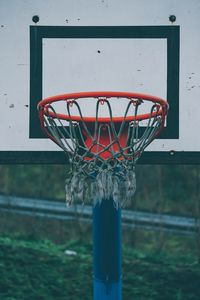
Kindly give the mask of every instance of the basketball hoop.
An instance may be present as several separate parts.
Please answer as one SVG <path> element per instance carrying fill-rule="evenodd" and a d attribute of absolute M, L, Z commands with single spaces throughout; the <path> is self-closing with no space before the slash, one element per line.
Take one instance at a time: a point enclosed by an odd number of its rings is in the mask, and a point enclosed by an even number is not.
<path fill-rule="evenodd" d="M 109 188 L 105 188 L 105 184 L 108 184 L 109 178 L 114 176 L 116 181 L 116 176 L 131 177 L 131 170 L 134 170 L 135 165 L 144 150 L 159 134 L 164 126 L 168 110 L 168 103 L 164 100 L 160 98 L 148 95 L 138 93 L 120 92 L 83 92 L 77 93 L 65 94 L 47 98 L 38 103 L 38 108 L 41 126 L 46 135 L 60 147 L 64 150 L 69 159 L 71 167 L 71 173 L 70 180 L 67 184 L 74 188 L 79 189 L 80 182 L 80 178 L 88 179 L 86 178 L 104 177 L 101 181 L 105 192 L 103 196 L 108 192 Z M 83 112 L 86 105 L 93 107 L 92 116 L 85 115 Z M 67 202 L 73 201 L 75 196 L 71 195 Z M 118 114 L 116 115 L 115 108 L 118 104 Z M 123 109 L 119 106 L 123 103 Z M 85 189 L 81 186 L 80 189 Z"/>

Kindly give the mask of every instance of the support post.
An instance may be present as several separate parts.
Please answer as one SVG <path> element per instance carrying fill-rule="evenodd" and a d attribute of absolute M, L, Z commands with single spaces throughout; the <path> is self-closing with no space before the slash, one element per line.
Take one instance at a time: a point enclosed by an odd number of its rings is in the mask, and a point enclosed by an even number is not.
<path fill-rule="evenodd" d="M 122 287 L 121 272 L 121 208 L 116 209 L 114 205 L 113 199 L 103 199 L 100 204 L 96 204 L 93 208 L 93 259 L 94 283 L 93 290 L 94 300 L 121 300 L 121 291 Z"/>

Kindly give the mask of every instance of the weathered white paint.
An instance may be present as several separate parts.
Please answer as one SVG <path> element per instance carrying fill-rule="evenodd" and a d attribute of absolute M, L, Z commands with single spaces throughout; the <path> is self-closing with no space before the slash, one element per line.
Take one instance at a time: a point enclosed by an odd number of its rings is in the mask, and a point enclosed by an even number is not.
<path fill-rule="evenodd" d="M 168 18 L 170 14 L 175 14 L 177 18 L 176 25 L 180 25 L 181 32 L 180 41 L 180 139 L 174 140 L 157 140 L 149 146 L 147 150 L 166 151 L 174 150 L 179 151 L 200 151 L 199 125 L 200 115 L 200 37 L 199 33 L 200 23 L 200 4 L 199 0 L 182 1 L 178 0 L 97 0 L 73 0 L 69 1 L 63 0 L 34 1 L 28 0 L 0 0 L 0 38 L 1 42 L 0 53 L 1 60 L 0 83 L 0 103 L 1 107 L 0 130 L 1 141 L 0 150 L 47 150 L 59 150 L 57 146 L 48 140 L 29 139 L 29 74 L 30 70 L 29 51 L 29 26 L 33 25 L 32 16 L 38 14 L 40 18 L 39 25 L 81 26 L 86 25 L 95 26 L 118 25 L 170 25 Z M 43 47 L 43 96 L 49 96 L 66 92 L 93 90 L 110 90 L 133 91 L 148 93 L 166 98 L 166 40 L 122 40 L 95 40 L 72 39 L 74 40 L 45 39 Z M 67 46 L 68 52 L 64 51 Z M 76 73 L 77 67 L 80 72 Z"/>

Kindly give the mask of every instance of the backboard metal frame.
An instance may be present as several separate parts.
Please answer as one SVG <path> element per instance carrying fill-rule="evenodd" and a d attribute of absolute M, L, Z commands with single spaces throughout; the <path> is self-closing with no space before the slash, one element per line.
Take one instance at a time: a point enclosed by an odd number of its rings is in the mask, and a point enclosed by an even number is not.
<path fill-rule="evenodd" d="M 29 138 L 34 139 L 46 138 L 43 134 L 40 127 L 37 110 L 37 103 L 43 98 L 42 91 L 42 81 L 43 39 L 47 38 L 60 39 L 82 38 L 89 39 L 95 38 L 118 39 L 167 39 L 167 99 L 170 105 L 170 109 L 167 122 L 167 126 L 160 137 L 162 139 L 179 139 L 179 77 L 180 33 L 180 26 L 170 26 L 30 26 L 30 111 Z M 0 156 L 0 163 L 25 163 L 60 164 L 67 163 L 66 155 L 60 151 L 1 151 Z M 150 151 L 146 150 L 143 154 L 139 161 L 140 164 L 187 164 L 200 163 L 200 152 L 172 151 Z"/>
<path fill-rule="evenodd" d="M 13 9 L 13 1 L 2 2 L 0 13 L 1 17 L 1 24 L 0 28 L 1 42 L 0 55 L 2 59 L 0 79 L 1 125 L 0 130 L 2 143 L 0 149 L 0 164 L 67 164 L 67 157 L 58 146 L 45 137 L 40 128 L 37 108 L 37 104 L 41 99 L 55 95 L 91 91 L 118 91 L 143 93 L 160 97 L 168 101 L 170 107 L 168 116 L 163 133 L 148 146 L 138 162 L 140 164 L 200 164 L 199 116 L 200 112 L 199 100 L 200 96 L 200 62 L 197 58 L 200 50 L 200 39 L 198 30 L 200 26 L 200 4 L 198 0 L 182 3 L 177 0 L 133 1 L 129 0 L 124 3 L 115 0 L 95 1 L 60 1 L 59 6 L 52 2 L 48 7 L 48 13 L 44 4 L 38 0 L 27 6 L 27 0 L 17 0 Z M 84 115 L 92 115 L 94 111 L 92 105 L 83 104 Z M 122 103 L 112 110 L 116 116 L 121 113 Z M 143 122 L 141 127 L 142 131 L 147 123 Z M 59 103 L 59 107 L 62 111 L 64 106 Z M 147 109 L 140 107 L 141 111 Z"/>

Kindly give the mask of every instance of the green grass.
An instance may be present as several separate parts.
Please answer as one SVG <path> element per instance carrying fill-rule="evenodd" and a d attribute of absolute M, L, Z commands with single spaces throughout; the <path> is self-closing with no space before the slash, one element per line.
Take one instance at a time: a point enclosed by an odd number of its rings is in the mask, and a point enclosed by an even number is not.
<path fill-rule="evenodd" d="M 81 242 L 77 240 L 71 240 L 63 245 L 57 245 L 47 240 L 42 240 L 26 238 L 21 236 L 2 236 L 0 239 L 0 300 L 44 299 L 53 300 L 59 299 L 76 300 L 88 300 L 92 299 L 92 246 L 90 242 Z M 195 257 L 191 255 L 171 255 L 164 253 L 157 255 L 149 251 L 145 251 L 134 250 L 127 246 L 123 250 L 123 300 L 200 300 L 200 267 Z M 67 249 L 78 252 L 76 256 L 68 256 L 63 252 Z"/>

